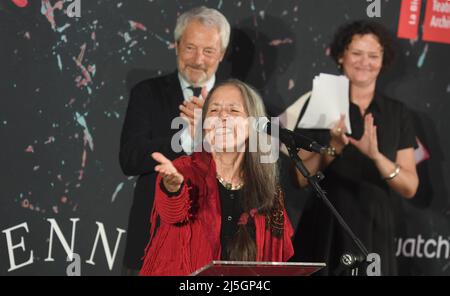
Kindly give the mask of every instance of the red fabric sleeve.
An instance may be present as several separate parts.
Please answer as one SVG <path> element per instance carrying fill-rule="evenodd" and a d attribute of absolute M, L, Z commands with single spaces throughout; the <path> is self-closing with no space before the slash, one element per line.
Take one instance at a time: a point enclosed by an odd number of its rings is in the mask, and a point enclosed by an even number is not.
<path fill-rule="evenodd" d="M 190 217 L 189 211 L 191 206 L 191 200 L 189 196 L 189 189 L 187 183 L 189 182 L 184 182 L 181 190 L 179 195 L 170 197 L 165 194 L 161 189 L 159 185 L 161 181 L 161 176 L 159 173 L 156 180 L 155 201 L 156 213 L 160 216 L 162 222 L 172 224 L 188 221 Z"/>
<path fill-rule="evenodd" d="M 285 208 L 284 211 L 284 227 L 282 236 L 278 237 L 273 235 L 270 227 L 266 228 L 266 223 L 265 216 L 259 215 L 255 215 L 256 237 L 257 254 L 256 261 L 267 261 L 286 262 L 293 256 L 294 252 L 292 241 L 294 230 L 287 215 Z"/>
<path fill-rule="evenodd" d="M 293 244 L 292 241 L 292 237 L 294 233 L 294 230 L 291 223 L 286 211 L 286 209 L 284 209 L 284 218 L 283 247 L 283 261 L 287 261 L 293 256 L 294 252 Z"/>

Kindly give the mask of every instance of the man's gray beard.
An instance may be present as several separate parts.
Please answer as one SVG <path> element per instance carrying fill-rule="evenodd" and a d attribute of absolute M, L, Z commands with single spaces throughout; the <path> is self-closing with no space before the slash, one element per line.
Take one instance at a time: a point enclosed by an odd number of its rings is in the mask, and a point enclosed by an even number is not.
<path fill-rule="evenodd" d="M 202 76 L 205 76 L 198 81 L 200 82 L 195 83 L 190 80 L 185 73 L 179 70 L 179 72 L 184 79 L 192 86 L 195 87 L 199 87 L 204 86 L 201 84 L 204 84 L 207 80 L 208 82 L 208 78 L 206 74 Z"/>

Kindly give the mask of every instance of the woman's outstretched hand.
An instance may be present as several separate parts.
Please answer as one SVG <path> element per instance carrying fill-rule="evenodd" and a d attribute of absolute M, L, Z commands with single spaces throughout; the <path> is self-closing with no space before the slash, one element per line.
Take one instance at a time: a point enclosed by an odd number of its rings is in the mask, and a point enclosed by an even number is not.
<path fill-rule="evenodd" d="M 184 180 L 184 177 L 177 170 L 171 161 L 162 154 L 158 152 L 154 152 L 151 156 L 156 161 L 159 163 L 155 168 L 155 171 L 161 174 L 163 179 L 163 183 L 166 189 L 170 192 L 177 192 L 180 188 L 180 187 Z"/>

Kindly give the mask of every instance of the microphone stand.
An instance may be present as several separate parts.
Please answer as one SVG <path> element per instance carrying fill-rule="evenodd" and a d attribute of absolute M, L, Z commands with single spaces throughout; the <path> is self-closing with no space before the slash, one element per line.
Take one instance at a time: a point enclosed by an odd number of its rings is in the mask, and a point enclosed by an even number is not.
<path fill-rule="evenodd" d="M 341 263 L 347 268 L 353 268 L 356 262 L 363 263 L 366 259 L 369 253 L 367 249 L 357 236 L 356 236 L 348 225 L 339 213 L 331 203 L 326 196 L 326 192 L 323 190 L 319 184 L 320 181 L 324 179 L 324 175 L 319 171 L 316 175 L 311 175 L 307 168 L 304 165 L 302 161 L 299 157 L 297 153 L 299 149 L 296 146 L 294 139 L 291 137 L 289 143 L 284 143 L 289 153 L 290 157 L 295 164 L 298 169 L 301 173 L 308 181 L 314 190 L 317 196 L 322 200 L 332 213 L 337 220 L 340 225 L 353 241 L 359 250 L 363 257 L 359 256 L 355 256 L 351 254 L 344 254 L 341 259 Z M 358 275 L 357 267 L 354 269 L 352 269 L 352 275 Z"/>

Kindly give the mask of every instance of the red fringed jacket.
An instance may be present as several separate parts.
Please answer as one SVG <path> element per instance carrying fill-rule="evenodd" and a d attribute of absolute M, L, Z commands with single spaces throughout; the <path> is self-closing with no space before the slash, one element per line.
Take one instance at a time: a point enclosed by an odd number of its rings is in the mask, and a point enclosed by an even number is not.
<path fill-rule="evenodd" d="M 216 178 L 216 169 L 211 154 L 205 152 L 195 153 L 191 156 L 183 156 L 174 160 L 173 164 L 184 177 L 185 181 L 179 195 L 169 198 L 160 188 L 161 175 L 157 176 L 155 199 L 151 216 L 151 234 L 149 243 L 145 251 L 144 261 L 139 275 L 188 275 L 214 260 L 220 260 L 221 248 L 220 236 L 221 228 L 221 215 L 219 191 Z M 279 195 L 279 204 L 270 215 L 262 215 L 257 213 L 253 218 L 255 223 L 257 252 L 256 261 L 287 261 L 293 254 L 292 238 L 293 230 L 283 204 L 281 189 Z M 155 228 L 158 216 L 160 221 L 159 227 L 155 235 Z"/>

